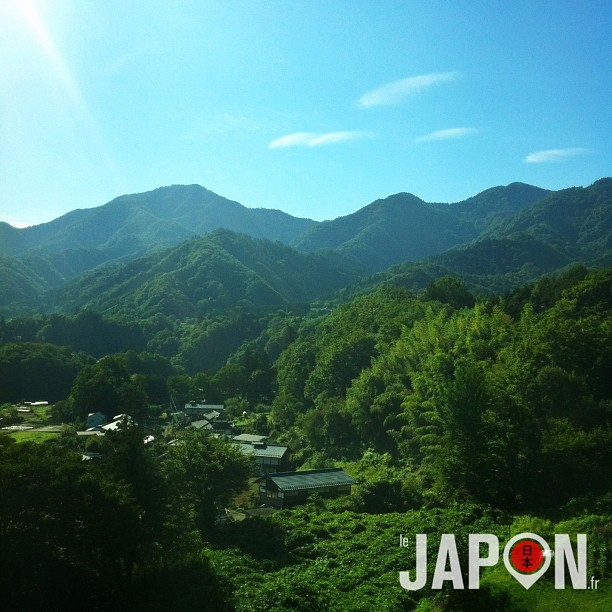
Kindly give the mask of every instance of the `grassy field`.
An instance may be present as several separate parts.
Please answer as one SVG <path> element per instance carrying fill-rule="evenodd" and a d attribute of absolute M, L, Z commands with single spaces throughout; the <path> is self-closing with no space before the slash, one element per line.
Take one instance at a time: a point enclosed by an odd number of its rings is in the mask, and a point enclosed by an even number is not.
<path fill-rule="evenodd" d="M 50 417 L 51 411 L 52 406 L 48 405 L 47 406 L 33 407 L 31 413 L 23 415 L 24 417 L 24 424 L 35 426 L 41 426 L 49 424 Z"/>
<path fill-rule="evenodd" d="M 52 406 L 49 405 L 33 407 L 30 413 L 20 413 L 21 421 L 15 424 L 32 428 L 41 428 L 51 425 L 51 410 Z M 24 431 L 10 431 L 9 435 L 19 442 L 28 441 L 39 442 L 43 442 L 59 435 L 55 432 L 26 430 Z"/>
<path fill-rule="evenodd" d="M 14 438 L 18 442 L 29 442 L 42 443 L 52 439 L 60 435 L 59 433 L 47 432 L 42 432 L 26 430 L 27 431 L 14 431 L 9 433 L 10 436 Z"/>

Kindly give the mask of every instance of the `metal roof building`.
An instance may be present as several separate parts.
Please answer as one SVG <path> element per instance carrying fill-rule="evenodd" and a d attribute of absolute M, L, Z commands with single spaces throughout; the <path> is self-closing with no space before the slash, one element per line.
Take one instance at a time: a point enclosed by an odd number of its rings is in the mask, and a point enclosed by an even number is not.
<path fill-rule="evenodd" d="M 298 490 L 315 489 L 356 484 L 356 481 L 341 468 L 324 469 L 278 473 L 270 476 L 269 479 L 272 480 L 279 490 L 285 491 Z"/>
<path fill-rule="evenodd" d="M 233 440 L 234 442 L 249 443 L 263 442 L 268 436 L 244 433 L 239 435 L 234 436 Z"/>
<path fill-rule="evenodd" d="M 300 471 L 296 472 L 281 472 L 268 475 L 260 487 L 260 497 L 263 502 L 269 505 L 281 508 L 304 503 L 310 494 L 317 493 L 327 497 L 334 497 L 351 494 L 351 486 L 358 483 L 340 467 L 324 469 Z"/>
<path fill-rule="evenodd" d="M 288 447 L 277 445 L 269 445 L 262 443 L 247 444 L 243 443 L 239 447 L 241 451 L 245 454 L 253 455 L 257 457 L 263 457 L 282 458 L 287 453 Z"/>
<path fill-rule="evenodd" d="M 271 445 L 261 442 L 254 443 L 236 443 L 243 454 L 253 456 L 261 472 L 261 473 L 276 472 L 280 469 L 287 467 L 288 450 L 287 446 Z"/>

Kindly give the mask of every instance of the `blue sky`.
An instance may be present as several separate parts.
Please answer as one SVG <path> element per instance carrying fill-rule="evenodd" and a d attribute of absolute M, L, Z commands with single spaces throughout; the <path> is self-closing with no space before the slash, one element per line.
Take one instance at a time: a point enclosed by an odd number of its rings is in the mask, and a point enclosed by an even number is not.
<path fill-rule="evenodd" d="M 74 209 L 101 205 L 121 194 L 147 191 L 163 185 L 196 183 L 250 207 L 278 208 L 296 216 L 325 220 L 348 214 L 376 199 L 405 190 L 435 203 L 459 201 L 490 187 L 520 181 L 552 189 L 588 184 L 612 173 L 611 130 L 612 3 L 606 0 L 453 1 L 261 0 L 0 0 L 0 220 L 19 226 L 48 221 Z"/>

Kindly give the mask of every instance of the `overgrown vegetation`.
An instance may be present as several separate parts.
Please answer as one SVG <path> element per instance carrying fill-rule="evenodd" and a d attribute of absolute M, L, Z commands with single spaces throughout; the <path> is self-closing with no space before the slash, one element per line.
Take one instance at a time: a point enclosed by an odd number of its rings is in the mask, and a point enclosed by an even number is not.
<path fill-rule="evenodd" d="M 569 606 L 597 610 L 612 604 L 609 591 L 612 469 L 612 381 L 612 269 L 573 268 L 495 299 L 476 296 L 457 278 L 441 277 L 420 295 L 388 285 L 329 309 L 321 304 L 305 313 L 243 308 L 200 318 L 152 315 L 139 320 L 87 313 L 7 320 L 0 322 L 0 401 L 3 420 L 14 417 L 12 404 L 27 398 L 56 402 L 51 414 L 58 421 L 82 426 L 89 411 L 129 415 L 122 430 L 84 444 L 69 430 L 47 442 L 14 444 L 7 434 L 0 437 L 0 576 L 4 600 L 11 609 L 68 609 L 75 604 L 105 610 L 138 605 L 143 609 L 294 610 L 514 610 Z M 470 533 L 494 533 L 503 541 L 512 534 L 532 530 L 547 538 L 556 532 L 589 534 L 589 574 L 603 580 L 600 592 L 556 592 L 548 576 L 526 594 L 500 566 L 484 571 L 481 591 L 403 591 L 397 573 L 415 566 L 415 549 L 398 547 L 399 534 L 428 533 L 433 547 L 442 533 L 456 533 L 462 556 Z M 204 433 L 185 434 L 169 427 L 167 411 L 193 399 L 225 404 L 234 417 L 247 411 L 246 431 L 270 434 L 272 440 L 290 446 L 294 467 L 342 466 L 361 482 L 352 497 L 329 501 L 315 499 L 305 507 L 230 524 L 217 524 L 218 513 L 248 486 L 251 464 L 231 446 Z M 86 447 L 103 457 L 84 463 L 79 453 Z M 156 441 L 142 443 L 152 433 Z"/>

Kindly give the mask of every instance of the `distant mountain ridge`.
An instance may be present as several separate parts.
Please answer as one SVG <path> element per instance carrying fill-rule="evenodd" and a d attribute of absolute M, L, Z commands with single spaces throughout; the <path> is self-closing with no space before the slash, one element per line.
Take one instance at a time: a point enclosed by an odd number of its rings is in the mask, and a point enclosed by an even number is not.
<path fill-rule="evenodd" d="M 317 222 L 294 217 L 278 210 L 249 208 L 197 185 L 161 187 L 149 192 L 121 196 L 100 207 L 72 211 L 50 222 L 26 228 L 13 228 L 7 224 L 0 224 L 0 254 L 13 256 L 24 255 L 54 254 L 73 249 L 94 249 L 105 253 L 107 260 L 140 254 L 152 249 L 176 244 L 191 237 L 221 228 L 262 238 L 288 243 Z"/>
<path fill-rule="evenodd" d="M 533 281 L 546 274 L 558 271 L 577 263 L 593 267 L 612 266 L 612 178 L 603 178 L 585 188 L 571 188 L 549 193 L 544 199 L 506 219 L 499 219 L 488 225 L 477 239 L 415 262 L 402 262 L 359 282 L 354 289 L 357 293 L 366 292 L 381 283 L 399 285 L 415 291 L 423 288 L 433 280 L 447 274 L 459 276 L 473 289 L 487 293 L 501 293 Z"/>
<path fill-rule="evenodd" d="M 497 226 L 505 220 L 546 197 L 550 191 L 520 183 L 513 183 L 507 186 L 489 189 L 465 201 L 453 204 L 442 204 L 428 203 L 408 193 L 396 194 L 374 202 L 352 214 L 313 226 L 293 243 L 296 248 L 312 252 L 324 248 L 332 248 L 353 257 L 373 271 L 379 271 L 397 263 L 420 260 L 474 240 L 483 232 Z"/>
<path fill-rule="evenodd" d="M 595 263 L 610 264 L 610 254 L 612 250 L 612 179 L 606 178 L 597 181 L 587 188 L 576 187 L 552 193 L 534 206 L 507 220 L 497 227 L 488 229 L 481 238 L 495 237 L 523 233 L 553 246 L 569 259 L 580 259 Z"/>
<path fill-rule="evenodd" d="M 20 230 L 0 223 L 0 315 L 11 316 L 45 310 L 91 308 L 114 311 L 123 310 L 113 296 L 153 313 L 157 306 L 164 311 L 197 313 L 207 302 L 218 307 L 242 301 L 273 305 L 319 299 L 357 281 L 362 290 L 384 281 L 417 289 L 446 273 L 461 276 L 473 289 L 499 293 L 576 262 L 598 267 L 612 265 L 612 179 L 606 177 L 585 188 L 572 188 L 553 192 L 520 183 L 491 188 L 467 200 L 452 204 L 428 203 L 406 192 L 375 201 L 350 215 L 321 223 L 271 210 L 249 209 L 196 185 L 168 187 L 116 199 L 96 209 L 77 210 L 46 224 Z M 163 286 L 168 295 L 178 295 L 185 307 L 155 305 Z M 190 250 L 189 266 L 177 255 Z M 150 285 L 156 298 L 144 297 Z M 206 241 L 189 240 L 200 234 Z M 50 298 L 54 290 L 59 300 Z"/>

